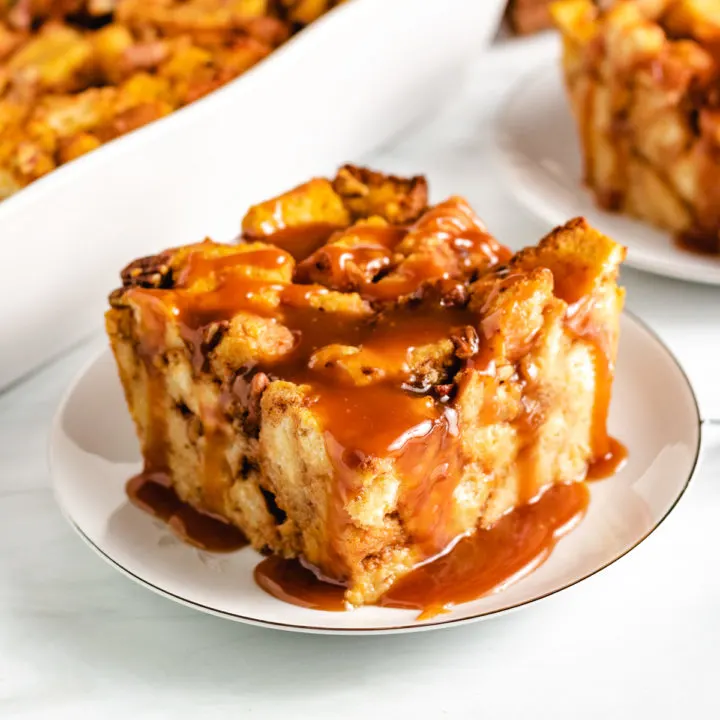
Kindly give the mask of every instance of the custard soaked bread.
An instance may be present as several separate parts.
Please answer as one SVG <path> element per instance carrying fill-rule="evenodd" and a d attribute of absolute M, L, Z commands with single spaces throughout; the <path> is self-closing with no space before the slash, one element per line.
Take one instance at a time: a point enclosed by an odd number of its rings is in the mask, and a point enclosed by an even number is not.
<path fill-rule="evenodd" d="M 241 528 L 256 549 L 302 559 L 321 576 L 345 585 L 348 604 L 371 603 L 416 565 L 446 550 L 461 536 L 490 525 L 514 506 L 527 502 L 552 483 L 582 481 L 591 462 L 608 454 L 606 420 L 623 296 L 615 281 L 625 250 L 578 218 L 552 232 L 537 245 L 513 255 L 493 238 L 463 199 L 455 197 L 430 207 L 424 178 L 401 179 L 346 165 L 333 180 L 317 179 L 250 209 L 238 244 L 198 243 L 132 262 L 122 273 L 123 287 L 111 293 L 107 327 L 150 477 L 171 484 L 182 499 Z"/>
<path fill-rule="evenodd" d="M 589 0 L 565 0 L 552 6 L 554 18 L 563 35 L 563 62 L 565 77 L 582 145 L 585 179 L 602 208 L 622 211 L 678 233 L 688 242 L 707 252 L 720 252 L 720 106 L 720 77 L 717 52 L 720 40 L 720 0 L 614 0 L 597 7 Z"/>

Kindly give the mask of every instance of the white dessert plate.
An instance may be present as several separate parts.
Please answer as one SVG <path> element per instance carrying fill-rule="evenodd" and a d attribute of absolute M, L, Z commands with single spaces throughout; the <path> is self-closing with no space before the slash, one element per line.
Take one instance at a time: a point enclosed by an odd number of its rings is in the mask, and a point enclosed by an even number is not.
<path fill-rule="evenodd" d="M 505 172 L 511 190 L 532 212 L 553 225 L 558 225 L 575 216 L 585 216 L 590 223 L 628 248 L 627 265 L 668 277 L 720 286 L 720 258 L 696 254 L 677 248 L 671 234 L 626 216 L 602 211 L 595 206 L 592 196 L 582 182 L 582 162 L 577 132 L 563 84 L 559 61 L 545 59 L 539 67 L 521 78 L 511 90 L 497 117 L 497 125 L 499 164 Z"/>
<path fill-rule="evenodd" d="M 368 606 L 349 612 L 325 612 L 287 604 L 268 595 L 253 582 L 253 569 L 262 557 L 249 547 L 227 555 L 205 553 L 181 542 L 164 525 L 127 502 L 124 488 L 126 480 L 141 468 L 137 443 L 109 349 L 101 353 L 75 381 L 58 411 L 51 434 L 50 459 L 56 497 L 65 516 L 83 539 L 111 564 L 141 584 L 169 598 L 198 609 L 238 621 L 296 631 L 347 634 L 368 634 L 421 630 L 474 621 L 528 605 L 567 588 L 611 565 L 647 538 L 669 514 L 685 491 L 698 461 L 701 429 L 697 405 L 690 383 L 672 354 L 651 331 L 627 314 L 622 317 L 622 334 L 610 418 L 610 432 L 629 448 L 629 461 L 613 478 L 591 483 L 591 498 L 587 515 L 574 530 L 560 540 L 548 560 L 532 573 L 507 588 L 423 622 L 416 620 L 417 612 Z"/>

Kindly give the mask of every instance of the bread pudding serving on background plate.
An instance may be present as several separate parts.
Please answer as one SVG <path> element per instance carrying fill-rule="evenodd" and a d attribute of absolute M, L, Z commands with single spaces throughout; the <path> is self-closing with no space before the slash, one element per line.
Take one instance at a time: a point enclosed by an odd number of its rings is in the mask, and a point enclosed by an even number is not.
<path fill-rule="evenodd" d="M 623 212 L 674 232 L 684 246 L 707 253 L 720 253 L 720 197 L 715 189 L 720 183 L 720 80 L 717 49 L 720 38 L 720 2 L 695 0 L 615 0 L 600 7 L 589 0 L 563 0 L 552 5 L 554 19 L 562 34 L 564 74 L 582 146 L 585 182 L 592 190 L 600 208 Z"/>
<path fill-rule="evenodd" d="M 399 178 L 347 165 L 332 179 L 318 178 L 251 208 L 243 220 L 241 237 L 233 245 L 205 241 L 136 260 L 122 271 L 122 286 L 111 294 L 106 326 L 144 456 L 144 471 L 128 485 L 132 495 L 147 484 L 172 490 L 182 502 L 243 533 L 256 549 L 281 558 L 297 558 L 320 579 L 337 586 L 348 606 L 375 603 L 413 577 L 413 570 L 505 522 L 522 508 L 581 485 L 592 468 L 610 464 L 617 445 L 607 436 L 606 423 L 624 294 L 615 282 L 625 249 L 577 218 L 554 230 L 536 245 L 514 254 L 496 241 L 462 197 L 429 206 L 425 178 Z"/>

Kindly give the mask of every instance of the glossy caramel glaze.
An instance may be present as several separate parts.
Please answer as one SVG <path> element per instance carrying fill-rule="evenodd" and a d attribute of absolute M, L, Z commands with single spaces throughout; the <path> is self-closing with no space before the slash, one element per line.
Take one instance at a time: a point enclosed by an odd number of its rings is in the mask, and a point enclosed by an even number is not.
<path fill-rule="evenodd" d="M 289 253 L 298 262 L 302 261 L 326 243 L 333 233 L 341 229 L 337 226 L 323 223 L 316 223 L 295 228 L 284 228 L 273 233 L 268 239 L 276 246 Z M 264 240 L 267 238 L 262 236 L 253 239 Z"/>
<path fill-rule="evenodd" d="M 621 469 L 627 461 L 628 455 L 628 449 L 620 442 L 616 438 L 609 437 L 608 450 L 605 455 L 598 458 L 588 467 L 587 480 L 599 480 L 609 478 Z"/>
<path fill-rule="evenodd" d="M 547 559 L 558 539 L 581 519 L 587 507 L 589 496 L 586 486 L 582 483 L 553 485 L 533 502 L 519 507 L 504 516 L 490 529 L 477 531 L 470 536 L 462 539 L 446 554 L 433 561 L 419 567 L 397 582 L 378 602 L 380 606 L 417 610 L 420 620 L 428 619 L 461 603 L 469 602 L 502 588 L 526 575 Z M 288 560 L 270 556 L 255 567 L 255 579 L 259 586 L 274 597 L 300 606 L 329 611 L 344 610 L 343 588 L 320 580 L 296 560 Z"/>

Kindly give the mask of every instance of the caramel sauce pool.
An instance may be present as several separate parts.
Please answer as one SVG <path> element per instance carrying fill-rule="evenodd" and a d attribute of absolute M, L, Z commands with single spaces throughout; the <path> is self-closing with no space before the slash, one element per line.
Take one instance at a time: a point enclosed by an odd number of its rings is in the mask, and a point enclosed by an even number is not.
<path fill-rule="evenodd" d="M 345 587 L 320 580 L 312 571 L 305 567 L 297 560 L 289 560 L 273 555 L 264 559 L 255 567 L 254 576 L 256 584 L 266 592 L 279 600 L 311 609 L 337 612 L 346 610 L 344 598 Z"/>
<path fill-rule="evenodd" d="M 240 530 L 221 519 L 196 509 L 190 505 L 181 501 L 162 475 L 149 473 L 135 476 L 128 481 L 126 488 L 127 496 L 135 506 L 164 521 L 179 539 L 201 549 L 213 552 L 226 553 L 235 551 L 246 546 L 248 542 Z"/>
<path fill-rule="evenodd" d="M 386 607 L 418 610 L 420 621 L 444 612 L 456 605 L 478 599 L 519 579 L 539 566 L 550 554 L 557 540 L 583 517 L 588 505 L 589 494 L 585 483 L 572 483 L 552 486 L 533 502 L 519 507 L 504 516 L 490 529 L 477 531 L 471 536 L 461 539 L 450 552 L 431 562 L 419 567 L 393 585 L 377 604 Z M 341 611 L 345 609 L 343 587 L 323 582 L 296 560 L 286 560 L 274 556 L 265 559 L 256 566 L 254 574 L 257 584 L 264 590 L 280 600 L 304 607 L 328 611 Z"/>

